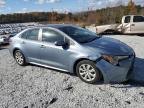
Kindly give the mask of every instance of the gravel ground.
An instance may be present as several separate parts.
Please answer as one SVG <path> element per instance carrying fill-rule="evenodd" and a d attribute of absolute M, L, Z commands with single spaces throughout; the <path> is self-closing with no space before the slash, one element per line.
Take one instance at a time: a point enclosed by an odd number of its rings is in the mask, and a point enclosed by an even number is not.
<path fill-rule="evenodd" d="M 144 108 L 144 83 L 139 83 L 143 80 L 138 80 L 139 82 L 128 82 L 121 84 L 105 84 L 93 85 L 87 84 L 81 81 L 78 77 L 48 69 L 40 67 L 29 65 L 25 67 L 18 66 L 14 60 L 10 55 L 8 49 L 1 49 L 0 52 L 0 108 L 113 108 L 117 107 L 122 108 Z M 134 47 L 137 55 L 137 59 L 135 64 L 135 68 L 132 79 L 136 81 L 139 74 L 142 73 L 144 64 L 143 57 L 144 59 L 144 49 L 143 51 L 144 45 L 144 37 L 137 37 L 111 36 L 121 40 Z M 139 77 L 144 79 L 143 74 Z"/>

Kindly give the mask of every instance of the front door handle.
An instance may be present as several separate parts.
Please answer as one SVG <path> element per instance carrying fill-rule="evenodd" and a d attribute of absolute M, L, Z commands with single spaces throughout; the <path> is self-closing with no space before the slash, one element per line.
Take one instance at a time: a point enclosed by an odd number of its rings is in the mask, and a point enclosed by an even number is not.
<path fill-rule="evenodd" d="M 41 45 L 41 48 L 46 48 L 46 46 L 45 45 Z"/>
<path fill-rule="evenodd" d="M 131 24 L 131 26 L 135 26 L 135 24 Z"/>

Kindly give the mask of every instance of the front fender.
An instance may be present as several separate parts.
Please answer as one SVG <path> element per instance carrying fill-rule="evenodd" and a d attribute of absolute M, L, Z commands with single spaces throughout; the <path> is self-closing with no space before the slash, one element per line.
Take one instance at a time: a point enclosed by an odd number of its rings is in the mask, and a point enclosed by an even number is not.
<path fill-rule="evenodd" d="M 84 56 L 77 56 L 72 59 L 71 58 L 69 65 L 70 63 L 69 67 L 69 71 L 72 73 L 76 72 L 75 71 L 76 64 L 80 61 L 84 60 L 88 60 L 96 62 L 100 60 L 101 56 L 88 56 L 84 55 L 86 56 L 82 55 Z"/>

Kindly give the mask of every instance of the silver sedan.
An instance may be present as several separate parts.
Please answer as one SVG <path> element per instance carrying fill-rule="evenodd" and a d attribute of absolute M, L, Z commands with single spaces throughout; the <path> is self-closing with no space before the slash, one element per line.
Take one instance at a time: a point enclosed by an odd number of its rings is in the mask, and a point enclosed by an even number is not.
<path fill-rule="evenodd" d="M 99 37 L 94 33 L 82 28 L 71 25 L 49 25 L 42 27 L 38 27 L 27 29 L 19 33 L 14 37 L 10 40 L 10 52 L 15 59 L 18 64 L 22 66 L 27 65 L 25 64 L 29 63 L 46 67 L 58 70 L 67 72 L 74 73 L 82 80 L 85 82 L 90 83 L 94 83 L 98 82 L 102 80 L 106 83 L 113 82 L 121 82 L 125 81 L 129 79 L 129 75 L 133 66 L 135 58 L 135 54 L 132 48 L 125 44 L 117 40 L 111 38 L 103 37 Z"/>

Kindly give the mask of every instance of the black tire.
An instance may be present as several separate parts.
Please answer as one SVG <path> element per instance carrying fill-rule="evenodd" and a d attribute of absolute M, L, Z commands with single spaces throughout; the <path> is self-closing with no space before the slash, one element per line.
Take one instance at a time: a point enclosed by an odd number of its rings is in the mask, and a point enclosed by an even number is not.
<path fill-rule="evenodd" d="M 27 64 L 25 58 L 23 54 L 20 50 L 16 50 L 14 53 L 14 57 L 17 63 L 21 66 L 25 66 Z M 18 59 L 18 54 L 20 57 L 21 61 L 19 60 Z"/>
<path fill-rule="evenodd" d="M 96 67 L 94 62 L 92 61 L 86 60 L 82 60 L 84 61 L 81 61 L 77 64 L 76 69 L 77 76 L 83 81 L 87 83 L 93 84 L 96 83 L 100 82 L 101 76 L 100 72 L 99 71 Z M 89 66 L 89 71 L 86 72 L 85 70 L 84 72 L 85 68 L 84 70 L 81 68 L 85 66 L 87 66 L 87 69 Z M 90 74 L 89 75 L 90 71 L 92 71 L 93 70 L 94 71 Z M 92 79 L 91 80 L 87 77 L 90 77 L 90 75 Z M 86 75 L 82 75 L 85 73 L 86 73 Z M 85 77 L 87 78 L 82 78 Z"/>

